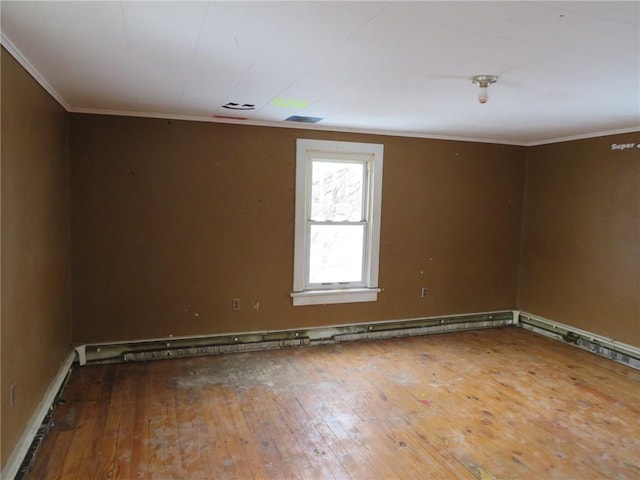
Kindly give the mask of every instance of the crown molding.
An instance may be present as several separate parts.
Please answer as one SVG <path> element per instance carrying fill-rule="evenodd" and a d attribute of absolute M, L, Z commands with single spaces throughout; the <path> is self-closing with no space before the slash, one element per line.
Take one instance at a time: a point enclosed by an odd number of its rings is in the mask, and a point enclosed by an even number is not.
<path fill-rule="evenodd" d="M 66 101 L 48 82 L 45 78 L 15 46 L 7 36 L 2 32 L 0 32 L 0 43 L 37 82 L 67 111 L 71 111 L 71 107 Z"/>
<path fill-rule="evenodd" d="M 639 126 L 620 129 L 600 132 L 596 132 L 552 139 L 527 143 L 526 146 L 537 146 L 549 144 L 559 143 L 578 140 L 594 138 L 612 135 L 622 134 L 629 133 L 640 133 L 640 124 Z"/>
<path fill-rule="evenodd" d="M 374 135 L 429 139 L 434 140 L 456 141 L 529 147 L 627 133 L 640 132 L 640 126 L 608 131 L 596 132 L 530 142 L 509 140 L 497 138 L 482 138 L 470 136 L 448 135 L 431 134 L 427 132 L 418 132 L 345 127 L 302 123 L 291 123 L 280 121 L 262 121 L 212 117 L 195 115 L 167 114 L 152 112 L 116 110 L 72 107 L 18 49 L 4 33 L 0 32 L 0 43 L 18 62 L 67 112 L 85 114 L 149 118 L 216 123 L 245 125 L 276 128 L 283 128 Z"/>

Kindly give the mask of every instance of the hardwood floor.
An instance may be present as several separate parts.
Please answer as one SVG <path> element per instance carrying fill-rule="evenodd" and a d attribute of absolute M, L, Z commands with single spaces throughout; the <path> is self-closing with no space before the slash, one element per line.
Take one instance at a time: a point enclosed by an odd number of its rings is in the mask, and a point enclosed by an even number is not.
<path fill-rule="evenodd" d="M 507 328 L 480 331 L 151 362 L 78 367 L 73 373 L 60 405 L 54 413 L 55 424 L 38 454 L 28 479 L 377 479 L 640 479 L 640 372 L 521 329 Z"/>

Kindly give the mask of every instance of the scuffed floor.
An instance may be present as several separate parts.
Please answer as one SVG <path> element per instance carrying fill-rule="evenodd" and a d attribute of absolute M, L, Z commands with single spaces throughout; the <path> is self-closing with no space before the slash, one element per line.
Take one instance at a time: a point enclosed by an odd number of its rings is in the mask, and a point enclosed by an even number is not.
<path fill-rule="evenodd" d="M 563 479 L 640 479 L 640 372 L 516 327 L 470 332 L 161 361 L 81 367 L 74 370 L 61 404 L 54 413 L 54 425 L 37 456 L 28 479 L 297 479 Z"/>

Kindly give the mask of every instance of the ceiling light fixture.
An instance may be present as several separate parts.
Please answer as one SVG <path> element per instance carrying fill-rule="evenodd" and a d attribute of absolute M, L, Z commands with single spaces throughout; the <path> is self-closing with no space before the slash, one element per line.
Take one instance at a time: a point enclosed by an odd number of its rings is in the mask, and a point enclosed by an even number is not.
<path fill-rule="evenodd" d="M 478 96 L 478 99 L 481 104 L 487 103 L 489 97 L 488 96 L 487 88 L 498 80 L 498 76 L 490 75 L 477 75 L 472 78 L 472 82 L 480 87 L 481 90 Z"/>

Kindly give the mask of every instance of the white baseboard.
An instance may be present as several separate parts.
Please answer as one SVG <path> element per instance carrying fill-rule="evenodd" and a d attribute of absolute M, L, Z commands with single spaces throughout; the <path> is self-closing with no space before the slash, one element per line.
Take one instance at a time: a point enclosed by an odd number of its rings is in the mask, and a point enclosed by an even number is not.
<path fill-rule="evenodd" d="M 2 471 L 0 478 L 7 480 L 13 480 L 19 471 L 22 464 L 46 416 L 53 405 L 57 395 L 76 357 L 75 351 L 71 351 L 66 358 L 61 364 L 57 373 L 42 398 Z"/>

